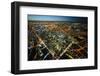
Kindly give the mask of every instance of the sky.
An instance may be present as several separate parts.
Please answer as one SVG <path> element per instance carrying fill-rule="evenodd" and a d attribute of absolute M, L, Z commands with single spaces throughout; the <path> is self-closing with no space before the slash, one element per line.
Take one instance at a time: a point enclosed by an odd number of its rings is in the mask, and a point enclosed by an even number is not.
<path fill-rule="evenodd" d="M 82 17 L 68 16 L 57 16 L 43 15 L 28 15 L 28 20 L 31 21 L 66 21 L 77 22 L 81 22 L 86 23 L 87 21 L 87 17 Z"/>

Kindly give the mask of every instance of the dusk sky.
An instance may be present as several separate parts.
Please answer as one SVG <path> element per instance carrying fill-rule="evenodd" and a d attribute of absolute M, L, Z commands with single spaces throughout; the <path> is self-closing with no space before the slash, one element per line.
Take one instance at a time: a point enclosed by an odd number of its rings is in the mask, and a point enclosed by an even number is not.
<path fill-rule="evenodd" d="M 28 15 L 28 20 L 31 21 L 67 21 L 76 22 L 80 22 L 87 23 L 87 17 L 82 17 L 68 16 L 57 16 L 43 15 Z"/>

